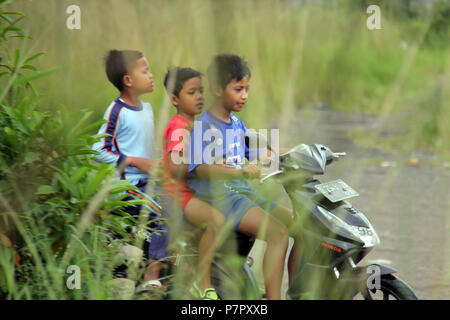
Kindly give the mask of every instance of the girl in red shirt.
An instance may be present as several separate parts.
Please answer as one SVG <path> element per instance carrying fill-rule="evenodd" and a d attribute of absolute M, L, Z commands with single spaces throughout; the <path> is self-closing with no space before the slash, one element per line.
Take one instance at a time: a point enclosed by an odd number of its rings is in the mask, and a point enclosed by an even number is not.
<path fill-rule="evenodd" d="M 188 164 L 183 161 L 183 151 L 187 150 L 190 133 L 196 115 L 201 113 L 204 105 L 203 89 L 201 73 L 190 68 L 182 68 L 174 67 L 169 70 L 165 77 L 164 83 L 172 104 L 177 108 L 177 114 L 172 117 L 165 129 L 163 136 L 164 168 L 163 187 L 167 193 L 177 201 L 183 210 L 185 216 L 189 222 L 203 230 L 199 243 L 198 267 L 199 279 L 192 284 L 191 293 L 196 294 L 200 299 L 217 300 L 218 296 L 211 283 L 211 266 L 218 236 L 225 223 L 225 217 L 218 211 L 202 200 L 195 198 L 192 191 L 188 186 L 186 180 L 188 173 Z"/>

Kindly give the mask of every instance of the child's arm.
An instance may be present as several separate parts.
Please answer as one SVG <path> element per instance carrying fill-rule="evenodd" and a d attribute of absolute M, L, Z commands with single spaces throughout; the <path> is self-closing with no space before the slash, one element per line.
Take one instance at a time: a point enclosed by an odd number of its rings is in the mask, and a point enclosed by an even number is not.
<path fill-rule="evenodd" d="M 152 171 L 155 167 L 156 165 L 160 170 L 161 166 L 161 162 L 156 160 L 153 160 L 148 158 L 130 157 L 126 157 L 123 164 L 125 168 L 132 165 L 143 171 L 148 173 Z M 155 176 L 159 176 L 159 171 L 157 171 Z"/>
<path fill-rule="evenodd" d="M 266 165 L 267 165 L 273 161 L 275 161 L 276 160 L 272 157 L 276 157 L 287 152 L 291 150 L 293 148 L 280 148 L 278 152 L 279 153 L 276 153 L 268 149 L 266 149 L 266 152 L 260 155 L 258 159 L 262 163 Z"/>
<path fill-rule="evenodd" d="M 188 175 L 188 165 L 186 164 L 176 164 L 173 162 L 171 154 L 174 152 L 178 153 L 179 152 L 174 150 L 174 151 L 169 152 L 168 161 L 168 168 L 172 176 L 179 180 L 187 179 Z M 182 156 L 182 153 L 180 153 L 180 156 Z"/>
<path fill-rule="evenodd" d="M 216 164 L 212 165 L 206 164 L 202 164 L 195 169 L 195 170 L 200 178 L 209 179 L 213 177 L 217 179 L 232 178 L 243 178 L 242 170 L 237 170 L 232 166 L 221 164 Z M 175 164 L 171 156 L 172 152 L 179 152 L 174 150 L 169 153 L 168 162 L 168 168 L 172 176 L 179 180 L 187 179 L 189 175 L 189 165 L 185 164 Z M 182 156 L 181 152 L 177 156 Z M 198 167 L 201 167 L 200 170 Z"/>
<path fill-rule="evenodd" d="M 281 154 L 289 152 L 292 148 L 280 148 L 279 153 Z"/>
<path fill-rule="evenodd" d="M 256 178 L 260 178 L 260 174 L 261 172 L 259 167 L 251 164 L 243 166 L 242 170 L 239 170 L 234 167 L 235 166 L 223 164 L 200 164 L 194 169 L 199 178 L 212 180 L 215 179 L 231 179 L 250 178 L 248 179 Z"/>
<path fill-rule="evenodd" d="M 124 167 L 126 167 L 131 166 L 131 165 L 136 167 L 143 171 L 148 172 L 152 169 L 153 165 L 153 161 L 151 159 L 145 158 L 131 157 L 127 156 L 124 162 Z"/>
<path fill-rule="evenodd" d="M 122 154 L 117 151 L 112 149 L 112 143 L 110 143 L 110 139 L 106 138 L 102 138 L 101 140 L 93 144 L 92 149 L 99 153 L 93 157 L 99 162 L 104 162 L 108 164 L 116 164 L 122 162 L 124 157 Z M 98 134 L 103 134 L 105 130 L 103 125 Z"/>
<path fill-rule="evenodd" d="M 278 152 L 279 155 L 283 154 L 290 151 L 293 148 L 280 148 Z M 272 151 L 268 149 L 267 148 L 267 153 L 261 156 L 270 157 L 272 155 Z M 275 151 L 274 154 L 276 154 Z"/>

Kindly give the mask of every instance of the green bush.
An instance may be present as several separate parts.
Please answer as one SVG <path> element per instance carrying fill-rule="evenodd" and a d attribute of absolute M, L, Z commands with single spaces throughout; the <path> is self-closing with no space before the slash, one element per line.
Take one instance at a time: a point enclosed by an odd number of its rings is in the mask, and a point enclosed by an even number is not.
<path fill-rule="evenodd" d="M 0 1 L 1 70 L 0 77 L 0 190 L 0 298 L 15 299 L 64 299 L 68 298 L 91 299 L 108 298 L 107 281 L 112 278 L 112 269 L 118 264 L 117 247 L 111 244 L 131 241 L 124 229 L 130 225 L 130 218 L 122 209 L 127 205 L 147 203 L 143 200 L 123 201 L 125 190 L 136 189 L 129 182 L 115 179 L 117 173 L 114 166 L 94 163 L 91 158 L 95 151 L 91 150 L 92 144 L 103 136 L 91 136 L 103 121 L 91 123 L 92 112 L 84 110 L 69 110 L 61 104 L 55 112 L 43 111 L 42 99 L 31 83 L 61 68 L 40 71 L 30 63 L 44 53 L 33 53 L 34 47 L 26 48 L 32 39 L 24 34 L 18 24 L 24 16 L 21 12 L 6 12 L 3 7 L 12 1 Z M 69 290 L 66 285 L 68 265 L 80 266 L 83 277 L 81 290 Z M 4 44 L 11 37 L 21 38 L 21 47 L 15 50 L 12 58 L 9 47 Z M 122 240 L 111 239 L 108 229 L 113 229 L 125 236 Z M 123 216 L 108 215 L 110 211 L 120 212 Z"/>

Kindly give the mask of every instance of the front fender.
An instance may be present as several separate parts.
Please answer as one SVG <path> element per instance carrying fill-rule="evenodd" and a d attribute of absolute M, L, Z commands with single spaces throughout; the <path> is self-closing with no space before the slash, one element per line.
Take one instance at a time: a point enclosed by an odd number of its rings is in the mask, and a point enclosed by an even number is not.
<path fill-rule="evenodd" d="M 397 272 L 397 270 L 393 268 L 380 264 L 371 264 L 371 265 L 355 267 L 344 274 L 342 276 L 339 280 L 344 281 L 348 281 L 352 282 L 357 281 L 357 282 L 367 280 L 370 276 L 374 276 L 379 275 L 379 276 L 391 274 Z"/>
<path fill-rule="evenodd" d="M 368 266 L 365 266 L 361 267 L 366 269 L 366 273 L 370 275 L 370 273 L 374 274 L 373 270 L 377 271 L 379 270 L 379 275 L 385 275 L 395 273 L 397 272 L 397 270 L 393 268 L 384 265 L 378 264 L 372 264 Z M 377 269 L 378 267 L 378 270 Z"/>
<path fill-rule="evenodd" d="M 336 282 L 336 284 L 341 290 L 340 292 L 346 293 L 341 297 L 346 299 L 355 295 L 359 292 L 368 287 L 376 278 L 392 274 L 397 272 L 397 270 L 387 266 L 379 264 L 371 264 L 371 265 L 356 267 L 345 272 L 341 276 Z"/>

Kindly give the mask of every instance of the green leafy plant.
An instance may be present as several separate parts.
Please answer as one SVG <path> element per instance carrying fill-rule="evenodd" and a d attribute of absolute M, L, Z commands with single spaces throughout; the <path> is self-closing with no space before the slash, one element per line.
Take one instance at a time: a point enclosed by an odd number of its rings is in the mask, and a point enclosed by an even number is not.
<path fill-rule="evenodd" d="M 61 104 L 55 112 L 43 111 L 41 97 L 32 83 L 51 73 L 58 71 L 59 67 L 41 71 L 31 64 L 44 52 L 34 53 L 34 47 L 26 49 L 31 37 L 26 36 L 18 24 L 25 16 L 20 12 L 4 11 L 4 7 L 13 1 L 0 1 L 0 38 L 2 42 L 1 52 L 0 77 L 1 88 L 0 99 L 0 297 L 11 299 L 24 299 L 109 298 L 107 283 L 112 277 L 113 268 L 120 262 L 117 256 L 117 243 L 134 241 L 125 230 L 131 225 L 132 219 L 122 208 L 129 205 L 146 204 L 146 200 L 123 201 L 127 190 L 137 189 L 127 181 L 118 181 L 116 167 L 102 163 L 92 162 L 92 155 L 97 152 L 90 149 L 92 144 L 105 135 L 91 135 L 104 121 L 90 122 L 92 113 L 85 110 L 69 110 Z M 76 265 L 81 268 L 85 280 L 80 290 L 69 290 L 65 282 L 68 276 L 65 271 L 69 265 Z M 3 42 L 12 37 L 22 38 L 22 46 L 11 54 L 9 48 L 3 47 Z M 124 237 L 119 240 L 111 237 L 111 229 Z M 116 217 L 109 212 L 119 213 Z"/>

